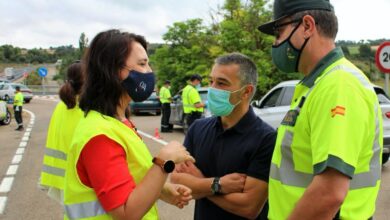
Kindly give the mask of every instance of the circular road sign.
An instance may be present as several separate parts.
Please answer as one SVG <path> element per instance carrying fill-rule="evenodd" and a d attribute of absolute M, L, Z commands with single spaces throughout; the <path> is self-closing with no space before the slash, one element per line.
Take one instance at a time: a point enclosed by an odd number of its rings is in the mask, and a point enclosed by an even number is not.
<path fill-rule="evenodd" d="M 38 70 L 38 72 L 39 76 L 44 77 L 46 76 L 48 71 L 47 70 L 45 67 L 40 67 Z"/>
<path fill-rule="evenodd" d="M 390 73 L 390 42 L 387 41 L 387 42 L 382 43 L 378 48 L 376 52 L 375 61 L 376 59 L 376 64 L 379 70 L 384 73 Z"/>

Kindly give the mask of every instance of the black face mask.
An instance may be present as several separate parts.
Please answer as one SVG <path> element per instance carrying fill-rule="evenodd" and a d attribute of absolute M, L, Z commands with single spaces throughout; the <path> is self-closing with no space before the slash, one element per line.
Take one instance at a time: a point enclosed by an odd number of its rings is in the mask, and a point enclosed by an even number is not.
<path fill-rule="evenodd" d="M 134 70 L 130 70 L 129 73 L 128 77 L 123 81 L 122 80 L 122 85 L 125 89 L 134 102 L 141 102 L 145 100 L 150 96 L 154 89 L 155 83 L 154 73 L 152 72 L 148 73 L 144 73 L 138 72 Z"/>

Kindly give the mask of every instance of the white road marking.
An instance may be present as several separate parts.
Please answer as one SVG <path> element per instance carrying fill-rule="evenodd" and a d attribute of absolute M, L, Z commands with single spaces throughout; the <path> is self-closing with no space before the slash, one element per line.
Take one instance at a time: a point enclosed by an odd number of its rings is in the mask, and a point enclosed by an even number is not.
<path fill-rule="evenodd" d="M 10 165 L 7 171 L 6 175 L 10 176 L 11 175 L 15 175 L 18 169 L 18 165 Z"/>
<path fill-rule="evenodd" d="M 7 200 L 7 197 L 1 196 L 0 199 L 0 215 L 4 213 L 5 208 Z"/>
<path fill-rule="evenodd" d="M 17 155 L 22 154 L 23 154 L 25 149 L 23 148 L 18 148 L 16 152 Z"/>
<path fill-rule="evenodd" d="M 14 155 L 13 159 L 12 160 L 12 164 L 19 164 L 21 161 L 23 157 L 23 155 Z"/>
<path fill-rule="evenodd" d="M 11 189 L 14 178 L 15 177 L 4 177 L 1 183 L 0 188 L 0 193 L 6 193 L 10 191 Z"/>
<path fill-rule="evenodd" d="M 140 130 L 137 130 L 138 133 L 145 137 L 153 140 L 163 145 L 167 145 L 168 143 L 166 141 L 159 139 L 155 137 Z"/>
<path fill-rule="evenodd" d="M 20 143 L 19 147 L 26 147 L 27 143 L 28 142 L 24 142 L 24 141 Z"/>
<path fill-rule="evenodd" d="M 12 177 L 16 175 L 18 169 L 18 165 L 21 161 L 23 157 L 24 151 L 25 153 L 24 147 L 26 147 L 32 130 L 32 128 L 35 122 L 35 114 L 27 109 L 22 110 L 30 114 L 30 121 L 25 132 L 23 137 L 16 152 L 8 169 L 6 175 L 2 180 L 0 187 L 0 193 L 7 193 L 11 190 L 14 179 L 14 177 Z M 0 196 L 0 214 L 1 216 L 4 212 L 6 206 L 7 200 L 7 196 Z"/>

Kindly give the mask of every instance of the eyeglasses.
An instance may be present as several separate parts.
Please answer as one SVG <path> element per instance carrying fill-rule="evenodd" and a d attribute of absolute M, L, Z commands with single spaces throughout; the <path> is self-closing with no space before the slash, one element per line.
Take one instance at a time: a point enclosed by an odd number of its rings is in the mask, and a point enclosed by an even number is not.
<path fill-rule="evenodd" d="M 277 24 L 275 24 L 273 28 L 274 34 L 274 36 L 278 37 L 280 33 L 280 28 L 287 25 L 299 22 L 303 19 L 301 18 L 299 18 L 297 19 L 283 23 Z"/>

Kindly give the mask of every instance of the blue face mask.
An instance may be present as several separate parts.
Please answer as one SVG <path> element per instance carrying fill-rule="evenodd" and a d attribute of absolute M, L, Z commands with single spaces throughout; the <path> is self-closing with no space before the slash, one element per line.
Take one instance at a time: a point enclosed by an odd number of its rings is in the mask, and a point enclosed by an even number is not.
<path fill-rule="evenodd" d="M 218 89 L 210 87 L 208 89 L 208 96 L 207 94 L 208 103 L 207 105 L 212 114 L 218 116 L 226 116 L 230 114 L 233 111 L 234 107 L 238 105 L 241 101 L 241 100 L 233 106 L 230 102 L 230 95 L 233 93 L 240 91 L 243 87 L 240 89 L 232 92 Z"/>
<path fill-rule="evenodd" d="M 154 73 L 152 72 L 148 73 L 144 73 L 138 72 L 134 70 L 130 70 L 129 73 L 128 77 L 123 81 L 122 80 L 122 85 L 125 89 L 134 102 L 141 102 L 145 100 L 150 96 L 154 89 L 155 83 Z"/>
<path fill-rule="evenodd" d="M 201 84 L 200 83 L 196 85 L 195 87 L 198 91 L 201 87 Z"/>

